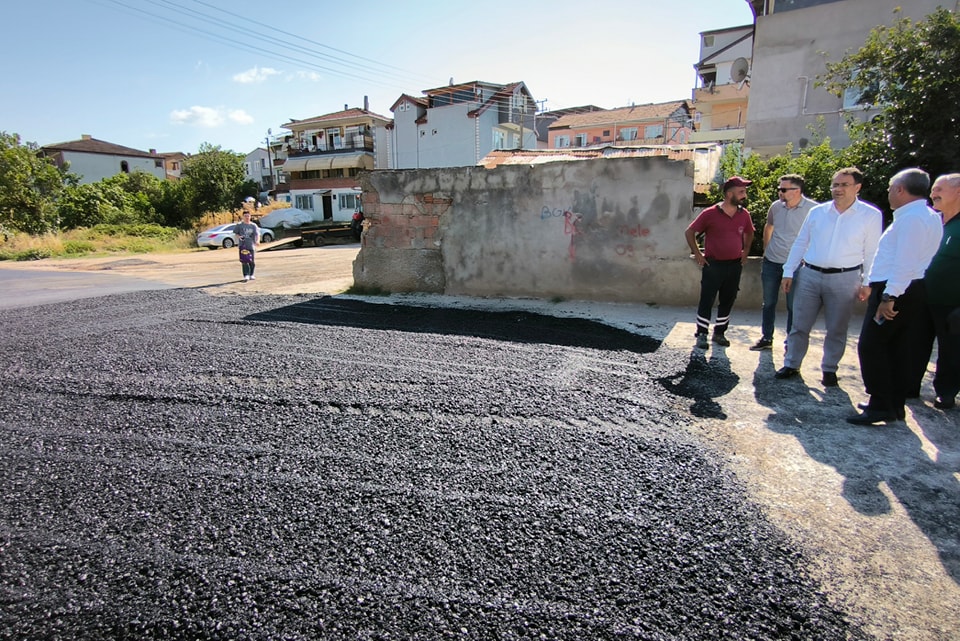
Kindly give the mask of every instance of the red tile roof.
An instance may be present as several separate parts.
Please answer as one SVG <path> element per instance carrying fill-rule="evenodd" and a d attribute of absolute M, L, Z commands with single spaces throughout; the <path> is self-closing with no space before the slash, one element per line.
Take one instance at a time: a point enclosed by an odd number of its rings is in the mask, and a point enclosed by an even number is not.
<path fill-rule="evenodd" d="M 639 105 L 608 110 L 566 115 L 560 118 L 549 126 L 549 130 L 560 129 L 590 127 L 610 124 L 619 124 L 657 120 L 663 120 L 681 108 L 690 108 L 687 100 L 682 100 L 663 103 Z"/>
<path fill-rule="evenodd" d="M 137 157 L 158 158 L 158 154 L 148 152 L 111 143 L 93 138 L 84 138 L 80 140 L 70 141 L 50 145 L 46 145 L 41 148 L 44 151 L 61 151 L 124 156 Z"/>

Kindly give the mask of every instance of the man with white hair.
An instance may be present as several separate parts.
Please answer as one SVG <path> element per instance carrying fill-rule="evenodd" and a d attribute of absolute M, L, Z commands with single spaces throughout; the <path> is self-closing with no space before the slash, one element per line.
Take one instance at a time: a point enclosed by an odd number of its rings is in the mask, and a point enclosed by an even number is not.
<path fill-rule="evenodd" d="M 926 205 L 931 180 L 926 172 L 916 167 L 897 172 L 889 181 L 888 196 L 894 220 L 880 238 L 869 275 L 871 290 L 858 344 L 858 353 L 862 378 L 870 398 L 862 412 L 846 419 L 851 424 L 864 425 L 901 420 L 905 415 L 905 400 L 917 349 L 915 336 L 918 327 L 925 322 L 926 302 L 924 274 L 940 243 L 943 232 L 940 216 Z"/>
<path fill-rule="evenodd" d="M 942 214 L 943 235 L 938 249 L 926 271 L 924 278 L 928 309 L 933 322 L 938 348 L 936 371 L 933 384 L 936 394 L 934 406 L 941 410 L 956 407 L 956 397 L 960 390 L 960 316 L 960 244 L 960 172 L 938 176 L 931 190 L 931 199 L 934 208 Z"/>

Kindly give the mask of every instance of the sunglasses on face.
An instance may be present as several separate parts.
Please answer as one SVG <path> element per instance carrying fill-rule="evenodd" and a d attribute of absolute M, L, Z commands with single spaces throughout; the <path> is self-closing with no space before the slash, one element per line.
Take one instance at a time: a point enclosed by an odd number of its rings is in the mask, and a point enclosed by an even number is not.
<path fill-rule="evenodd" d="M 790 191 L 797 190 L 800 188 L 792 187 L 788 188 L 784 188 L 780 187 L 782 188 L 778 188 L 779 193 L 784 193 Z"/>

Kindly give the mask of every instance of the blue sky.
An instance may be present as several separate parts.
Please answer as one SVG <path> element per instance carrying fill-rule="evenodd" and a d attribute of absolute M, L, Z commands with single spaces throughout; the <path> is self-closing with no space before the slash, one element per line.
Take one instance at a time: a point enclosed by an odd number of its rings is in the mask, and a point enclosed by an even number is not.
<path fill-rule="evenodd" d="M 547 110 L 589 104 L 606 108 L 690 98 L 701 31 L 753 23 L 747 0 L 618 0 L 486 1 L 436 0 L 340 2 L 305 0 L 14 0 L 5 6 L 0 58 L 6 61 L 0 105 L 0 129 L 41 145 L 79 139 L 83 135 L 142 150 L 195 152 L 203 141 L 244 154 L 263 144 L 269 128 L 280 134 L 285 122 L 363 105 L 365 95 L 372 111 L 391 118 L 390 106 L 402 92 L 414 95 L 453 81 L 523 82 Z"/>

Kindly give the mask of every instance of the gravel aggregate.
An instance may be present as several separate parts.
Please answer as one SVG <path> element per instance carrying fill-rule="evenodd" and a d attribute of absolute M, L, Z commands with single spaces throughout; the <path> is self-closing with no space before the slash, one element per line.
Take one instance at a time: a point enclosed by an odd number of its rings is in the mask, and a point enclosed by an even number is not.
<path fill-rule="evenodd" d="M 812 580 L 804 555 L 765 519 L 717 453 L 698 441 L 678 395 L 713 394 L 728 382 L 707 363 L 690 372 L 688 354 L 674 353 L 651 338 L 593 321 L 532 314 L 414 307 L 326 297 L 213 297 L 191 290 L 166 290 L 0 312 L 0 639 L 867 639 L 858 624 Z"/>

